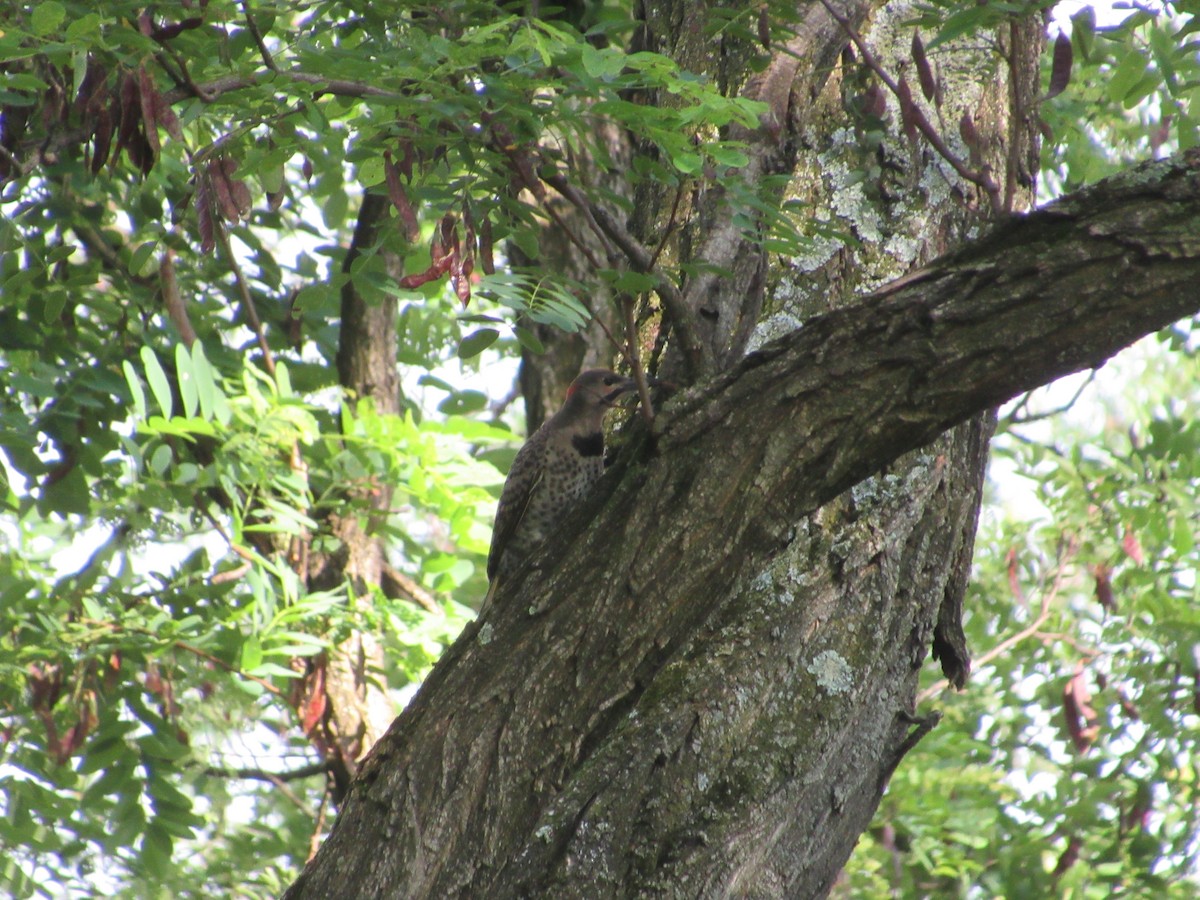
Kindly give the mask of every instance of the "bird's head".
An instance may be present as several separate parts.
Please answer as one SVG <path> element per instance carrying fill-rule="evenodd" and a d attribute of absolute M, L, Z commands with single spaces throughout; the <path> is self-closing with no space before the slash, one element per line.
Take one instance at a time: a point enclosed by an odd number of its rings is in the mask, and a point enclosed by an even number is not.
<path fill-rule="evenodd" d="M 568 388 L 566 396 L 568 404 L 590 411 L 598 411 L 602 413 L 615 406 L 617 401 L 622 395 L 636 390 L 636 382 L 631 378 L 626 378 L 606 369 L 589 369 L 578 375 Z"/>

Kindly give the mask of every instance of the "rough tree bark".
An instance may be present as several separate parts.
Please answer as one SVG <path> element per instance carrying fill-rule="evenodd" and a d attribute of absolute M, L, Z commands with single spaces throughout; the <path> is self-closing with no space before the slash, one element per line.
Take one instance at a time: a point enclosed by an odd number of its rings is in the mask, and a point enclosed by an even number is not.
<path fill-rule="evenodd" d="M 437 897 L 468 896 L 822 896 L 872 814 L 893 767 L 934 720 L 914 717 L 915 674 L 935 635 L 942 596 L 906 586 L 924 568 L 936 569 L 945 592 L 964 576 L 968 548 L 913 521 L 913 509 L 933 509 L 961 474 L 973 477 L 984 447 L 937 443 L 946 429 L 1020 392 L 1104 360 L 1133 340 L 1200 309 L 1200 155 L 1145 166 L 996 231 L 970 247 L 898 282 L 863 302 L 819 317 L 664 404 L 654 430 L 631 443 L 589 508 L 572 517 L 532 567 L 505 585 L 489 618 L 456 643 L 366 761 L 327 842 L 286 896 Z M 854 540 L 812 539 L 803 516 L 854 487 L 831 509 Z M 883 469 L 908 453 L 905 491 L 889 490 Z M 941 516 L 971 517 L 975 507 L 962 501 Z M 907 555 L 889 554 L 896 540 L 910 545 Z M 884 524 L 854 534 L 856 520 Z"/>
<path fill-rule="evenodd" d="M 733 581 L 699 579 L 701 603 L 659 589 L 681 557 L 626 577 L 625 596 L 595 597 L 538 653 L 514 631 L 485 622 L 479 640 L 536 671 L 528 686 L 486 667 L 432 694 L 431 708 L 473 700 L 469 714 L 422 713 L 407 726 L 429 734 L 385 738 L 365 777 L 382 779 L 368 793 L 405 817 L 374 820 L 393 838 L 405 829 L 398 858 L 344 881 L 364 860 L 328 861 L 347 846 L 337 838 L 294 892 L 431 896 L 619 896 L 654 890 L 673 896 L 722 895 L 803 896 L 824 891 L 872 815 L 885 779 L 911 742 L 898 711 L 910 706 L 915 666 L 931 643 L 957 681 L 968 665 L 957 614 L 969 566 L 990 420 L 986 413 L 891 466 L 891 475 L 819 509 L 780 503 L 775 519 L 736 507 L 736 478 L 719 494 L 731 519 L 699 529 Z M 847 253 L 790 281 L 789 292 L 809 295 L 796 302 L 767 280 L 766 257 L 756 236 L 732 222 L 725 194 L 712 186 L 685 198 L 674 225 L 688 224 L 665 248 L 675 261 L 707 264 L 681 289 L 689 321 L 673 318 L 664 374 L 724 371 L 740 359 L 763 304 L 786 320 L 845 304 L 873 276 L 877 281 L 955 244 L 979 219 L 972 197 L 950 196 L 890 216 L 918 221 L 911 249 L 865 266 L 860 253 Z M 847 34 L 818 3 L 808 7 L 791 40 L 758 76 L 746 79 L 748 53 L 732 39 L 710 44 L 700 5 L 666 0 L 646 5 L 639 45 L 663 51 L 770 107 L 762 129 L 744 134 L 751 161 L 742 174 L 751 188 L 792 171 L 815 133 L 843 127 L 845 97 L 826 88 Z M 1027 130 L 1010 125 L 1005 72 L 983 72 L 968 64 L 974 118 L 991 138 L 990 163 L 1006 172 L 1002 147 L 1028 151 Z M 868 670 L 871 688 L 854 694 L 876 702 L 846 730 L 844 717 L 827 716 L 822 729 L 793 713 L 820 707 L 821 688 L 837 692 L 847 657 L 861 666 L 876 640 L 893 649 Z M 651 247 L 669 230 L 672 199 L 650 189 L 638 200 L 630 229 Z M 625 521 L 633 549 L 659 526 L 688 521 L 669 501 L 676 483 L 644 517 Z M 878 175 L 878 193 L 911 198 L 928 160 L 917 158 Z M 646 592 L 662 599 L 650 627 L 623 634 L 606 623 L 628 618 L 634 598 Z M 878 621 L 866 646 L 820 628 L 848 617 Z M 710 449 L 675 470 L 699 478 L 698 466 L 721 466 L 722 456 Z M 853 27 L 862 23 L 870 5 L 847 0 L 834 6 Z M 577 770 L 603 759 L 599 777 L 620 788 L 602 796 L 597 781 Z M 558 401 L 543 390 L 527 392 L 532 414 Z M 819 632 L 829 653 L 796 662 Z M 375 791 L 410 790 L 408 811 Z M 1036 72 L 1036 48 L 1010 57 Z M 745 528 L 763 538 L 761 547 L 737 546 Z M 585 628 L 586 616 L 599 612 L 606 627 Z M 608 742 L 631 721 L 639 723 L 622 741 Z M 776 610 L 765 598 L 786 598 Z"/>

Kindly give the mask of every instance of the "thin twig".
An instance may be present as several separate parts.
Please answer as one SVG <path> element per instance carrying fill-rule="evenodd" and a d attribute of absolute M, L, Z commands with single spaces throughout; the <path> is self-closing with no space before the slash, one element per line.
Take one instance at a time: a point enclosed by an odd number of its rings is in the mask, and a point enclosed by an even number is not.
<path fill-rule="evenodd" d="M 267 48 L 260 30 L 251 13 L 248 2 L 243 0 L 242 7 L 247 26 L 258 48 L 263 61 L 267 68 L 275 72 L 279 70 L 271 54 Z"/>
<path fill-rule="evenodd" d="M 325 788 L 322 797 L 313 831 L 310 837 L 308 855 L 306 862 L 312 859 L 316 854 L 320 844 L 320 838 L 325 826 L 328 804 L 332 791 L 333 774 L 327 771 Z"/>
<path fill-rule="evenodd" d="M 213 229 L 218 232 L 222 246 L 238 286 L 243 311 L 262 351 L 264 368 L 273 379 L 276 373 L 274 357 L 266 338 L 264 329 L 251 295 L 250 289 L 232 248 L 227 229 L 222 227 Z"/>
<path fill-rule="evenodd" d="M 237 283 L 242 302 L 242 307 L 254 333 L 263 355 L 264 370 L 274 379 L 276 375 L 276 367 L 274 357 L 266 337 L 264 329 L 249 289 L 248 283 L 233 251 L 227 230 L 223 228 L 217 228 L 222 246 Z M 289 557 L 297 574 L 304 574 L 307 561 L 307 543 L 302 539 L 308 537 L 302 534 L 292 548 Z M 294 441 L 290 450 L 289 465 L 293 471 L 305 477 L 306 483 L 308 470 L 301 451 L 299 441 Z"/>
<path fill-rule="evenodd" d="M 639 340 L 635 316 L 636 299 L 633 295 L 625 294 L 620 299 L 624 314 L 626 335 L 628 350 L 627 355 L 630 361 L 640 400 L 640 414 L 647 425 L 652 427 L 654 420 L 654 412 L 652 406 L 645 372 L 641 359 Z"/>
<path fill-rule="evenodd" d="M 1032 392 L 1027 392 L 1022 399 L 1010 413 L 1004 417 L 1001 424 L 1006 427 L 1032 423 L 1056 416 L 1069 411 L 1080 398 L 1083 392 L 1094 382 L 1098 370 L 1092 369 L 1086 379 L 1067 402 L 1056 408 L 1022 417 L 1020 414 L 1021 410 L 1027 408 Z"/>
<path fill-rule="evenodd" d="M 911 110 L 914 123 L 937 153 L 950 164 L 960 176 L 984 190 L 989 197 L 993 211 L 998 216 L 1004 209 L 1000 188 L 987 172 L 974 170 L 953 153 L 937 131 L 914 101 Z M 820 1 L 830 15 L 846 33 L 860 53 L 864 62 L 900 101 L 901 95 L 899 84 L 888 74 L 849 20 L 834 9 L 829 0 Z"/>
<path fill-rule="evenodd" d="M 0 156 L 9 162 L 16 170 L 19 175 L 24 176 L 35 167 L 32 161 L 28 163 L 23 163 L 4 146 L 0 144 Z"/>
<path fill-rule="evenodd" d="M 393 597 L 402 596 L 414 602 L 429 612 L 436 614 L 441 614 L 442 610 L 433 596 L 412 578 L 388 564 L 384 563 L 381 574 L 381 588 L 386 596 Z"/>
<path fill-rule="evenodd" d="M 616 352 L 625 358 L 628 363 L 632 366 L 632 361 L 628 355 L 626 344 L 615 337 L 605 321 L 591 306 L 587 299 L 579 296 L 575 294 L 575 299 L 579 301 L 588 311 L 593 321 L 599 326 L 608 342 L 612 345 Z"/>
<path fill-rule="evenodd" d="M 128 267 L 122 262 L 117 252 L 94 226 L 81 221 L 77 220 L 72 222 L 71 229 L 82 242 L 86 250 L 96 253 L 110 269 L 128 278 L 131 283 L 143 286 L 151 286 L 154 282 L 153 278 L 140 276 L 135 273 L 129 271 Z"/>
<path fill-rule="evenodd" d="M 173 641 L 172 645 L 214 664 L 230 673 L 258 684 L 269 692 L 281 698 L 286 696 L 286 693 L 267 680 L 255 675 L 247 673 L 204 650 L 184 641 Z M 153 632 L 146 630 L 147 634 L 153 636 Z"/>
<path fill-rule="evenodd" d="M 242 578 L 250 571 L 251 567 L 249 562 L 245 562 L 233 569 L 214 574 L 209 580 L 210 584 L 215 585 L 236 581 Z"/>
<path fill-rule="evenodd" d="M 370 84 L 342 79 L 332 79 L 299 70 L 279 70 L 269 74 L 283 80 L 315 87 L 317 93 L 362 99 L 370 97 L 398 101 L 411 100 L 412 98 L 400 92 L 380 88 Z M 193 97 L 198 97 L 206 102 L 211 102 L 226 93 L 256 86 L 268 73 L 264 72 L 247 75 L 234 75 L 222 77 L 206 83 L 195 83 L 189 79 L 187 88 L 176 88 L 164 94 L 165 101 L 172 104 Z"/>
<path fill-rule="evenodd" d="M 190 349 L 196 342 L 198 337 L 190 321 L 187 309 L 180 295 L 174 264 L 174 250 L 166 246 L 160 258 L 159 271 L 160 289 L 169 319 L 175 326 L 185 346 Z"/>
<path fill-rule="evenodd" d="M 252 564 L 260 562 L 259 557 L 249 550 L 235 542 L 230 534 L 226 531 L 224 527 L 208 509 L 204 504 L 198 503 L 197 508 L 218 534 L 226 543 L 231 551 L 248 563 Z"/>
<path fill-rule="evenodd" d="M 185 641 L 179 640 L 171 640 L 169 645 L 189 653 L 215 665 L 230 673 L 258 684 L 269 692 L 281 698 L 287 695 L 266 679 L 243 671 L 205 650 Z M 120 623 L 86 618 L 77 620 L 83 624 L 117 633 L 133 633 L 145 635 L 157 639 L 161 639 L 160 635 L 148 628 L 125 625 Z"/>
<path fill-rule="evenodd" d="M 652 254 L 650 261 L 651 267 L 656 266 L 658 261 L 666 246 L 668 240 L 677 225 L 676 219 L 683 195 L 685 181 L 681 179 L 676 191 L 669 217 L 659 242 Z"/>
<path fill-rule="evenodd" d="M 241 768 L 225 768 L 213 765 L 206 766 L 203 773 L 209 776 L 234 779 L 260 780 L 276 783 L 303 779 L 326 773 L 329 765 L 323 761 L 316 761 L 295 769 L 282 772 L 270 772 L 257 767 Z"/>
<path fill-rule="evenodd" d="M 603 267 L 590 248 L 585 245 L 582 240 L 562 218 L 549 202 L 542 204 L 546 212 L 566 235 L 569 240 L 579 249 L 593 269 L 597 271 Z"/>
<path fill-rule="evenodd" d="M 655 289 L 674 325 L 682 346 L 683 354 L 693 375 L 698 377 L 710 371 L 713 365 L 710 356 L 699 337 L 696 318 L 677 286 L 668 276 L 654 267 L 655 255 L 638 241 L 601 206 L 588 198 L 560 174 L 542 175 L 544 181 L 575 205 L 585 216 L 598 232 L 610 239 L 625 256 L 635 270 L 656 277 Z"/>

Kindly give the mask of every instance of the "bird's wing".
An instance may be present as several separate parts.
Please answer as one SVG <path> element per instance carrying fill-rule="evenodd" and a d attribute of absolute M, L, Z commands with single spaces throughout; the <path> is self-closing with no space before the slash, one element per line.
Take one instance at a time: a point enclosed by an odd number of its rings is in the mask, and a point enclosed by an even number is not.
<path fill-rule="evenodd" d="M 518 451 L 503 487 L 496 514 L 487 564 L 488 580 L 494 579 L 502 554 L 525 514 L 531 499 L 544 474 L 543 460 L 546 434 L 540 428 Z"/>

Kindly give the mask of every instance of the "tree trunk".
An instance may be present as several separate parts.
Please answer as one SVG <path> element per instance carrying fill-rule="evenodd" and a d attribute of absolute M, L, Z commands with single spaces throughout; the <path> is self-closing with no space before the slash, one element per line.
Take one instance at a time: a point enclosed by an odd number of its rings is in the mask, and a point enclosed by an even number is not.
<path fill-rule="evenodd" d="M 357 630 L 329 654 L 309 663 L 304 684 L 304 704 L 323 704 L 324 713 L 311 736 L 329 767 L 334 781 L 333 800 L 339 803 L 364 753 L 375 743 L 393 717 L 394 704 L 375 674 L 384 668 L 383 648 L 377 636 Z M 338 357 L 339 382 L 352 398 L 368 398 L 382 415 L 400 413 L 400 393 L 397 366 L 397 303 L 395 297 L 386 294 L 375 305 L 368 302 L 351 279 L 342 288 Z M 368 602 L 370 586 L 385 584 L 386 550 L 369 523 L 353 513 L 345 516 L 332 515 L 330 526 L 340 545 L 334 554 L 312 554 L 308 568 L 309 584 L 315 589 L 331 589 L 348 582 L 353 592 L 351 603 Z M 386 222 L 390 211 L 386 198 L 368 193 L 363 200 L 354 235 L 342 268 L 349 274 L 356 261 L 379 244 L 381 224 Z M 381 520 L 390 514 L 394 487 L 379 483 L 365 499 Z M 402 276 L 402 261 L 397 253 L 381 247 L 385 268 L 393 279 Z"/>
<path fill-rule="evenodd" d="M 974 245 L 857 304 L 816 318 L 723 373 L 665 402 L 652 433 L 632 441 L 588 508 L 571 517 L 533 564 L 504 585 L 491 615 L 450 649 L 414 701 L 367 758 L 331 835 L 287 896 L 433 897 L 606 896 L 822 896 L 876 807 L 891 771 L 933 720 L 913 718 L 916 671 L 933 638 L 947 596 L 962 592 L 977 500 L 953 491 L 956 478 L 977 485 L 983 439 L 942 432 L 1018 393 L 1103 360 L 1138 337 L 1200 310 L 1200 160 L 1194 156 L 1148 166 L 1038 214 L 1006 224 Z M 820 515 L 837 521 L 814 534 L 805 516 L 857 485 Z M 906 453 L 912 464 L 898 487 L 883 470 Z M 953 679 L 962 660 L 950 651 L 944 661 Z"/>

